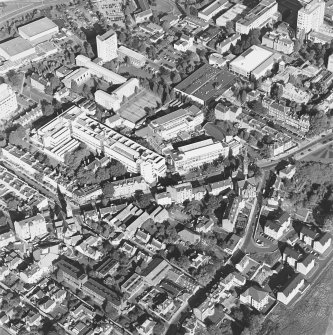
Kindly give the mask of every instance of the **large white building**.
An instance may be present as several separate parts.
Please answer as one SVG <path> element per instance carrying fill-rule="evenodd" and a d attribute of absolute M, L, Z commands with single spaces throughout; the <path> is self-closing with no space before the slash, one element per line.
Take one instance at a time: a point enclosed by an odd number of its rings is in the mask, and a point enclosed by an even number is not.
<path fill-rule="evenodd" d="M 153 131 L 159 135 L 165 140 L 169 140 L 175 138 L 183 132 L 193 132 L 197 126 L 202 124 L 204 119 L 204 115 L 202 110 L 197 107 L 193 105 L 191 107 L 184 109 L 180 109 L 164 116 L 158 118 L 152 121 L 148 126 L 153 129 Z"/>
<path fill-rule="evenodd" d="M 212 19 L 213 17 L 224 9 L 228 7 L 229 1 L 227 0 L 216 0 L 214 1 L 202 10 L 198 12 L 198 17 L 206 21 L 208 21 Z"/>
<path fill-rule="evenodd" d="M 15 221 L 14 224 L 15 231 L 17 235 L 20 239 L 28 240 L 32 240 L 36 237 L 42 236 L 43 235 L 47 233 L 47 224 L 44 217 L 40 214 L 35 215 L 37 216 L 32 217 L 19 221 Z"/>
<path fill-rule="evenodd" d="M 118 50 L 118 55 L 121 60 L 123 60 L 127 58 L 132 65 L 139 68 L 144 66 L 144 65 L 146 61 L 146 57 L 140 53 L 139 53 L 124 46 L 120 46 Z"/>
<path fill-rule="evenodd" d="M 12 88 L 8 85 L 4 83 L 0 85 L 0 123 L 2 119 L 3 120 L 6 120 L 18 107 L 16 95 Z"/>
<path fill-rule="evenodd" d="M 236 22 L 236 32 L 243 34 L 249 34 L 250 30 L 260 28 L 264 26 L 269 23 L 271 23 L 278 11 L 278 5 L 276 0 L 264 0 L 259 2 L 259 4 L 250 11 L 245 17 L 240 20 Z"/>
<path fill-rule="evenodd" d="M 128 98 L 134 94 L 138 90 L 140 86 L 140 81 L 136 78 L 131 78 L 110 94 L 105 92 L 101 90 L 97 90 L 95 93 L 95 101 L 100 105 L 109 110 L 118 111 L 120 108 L 124 98 Z"/>
<path fill-rule="evenodd" d="M 59 27 L 51 20 L 45 17 L 25 25 L 18 28 L 18 32 L 20 36 L 35 45 L 36 44 L 46 41 L 52 38 L 52 36 L 59 32 Z"/>
<path fill-rule="evenodd" d="M 328 58 L 327 70 L 333 73 L 333 54 L 331 54 Z"/>
<path fill-rule="evenodd" d="M 28 41 L 20 37 L 16 37 L 0 44 L 0 55 L 4 60 L 8 60 L 14 62 L 22 59 L 32 55 L 36 52 L 35 47 Z"/>
<path fill-rule="evenodd" d="M 281 58 L 280 54 L 270 51 L 259 46 L 253 45 L 230 63 L 229 67 L 230 71 L 236 73 L 245 77 L 249 77 L 252 75 L 257 78 L 259 78 L 265 75 L 267 71 L 271 70 L 275 63 Z"/>
<path fill-rule="evenodd" d="M 91 72 L 91 74 L 103 79 L 106 81 L 115 85 L 122 84 L 126 82 L 126 78 L 122 77 L 122 76 L 117 74 L 114 72 L 109 70 L 102 66 L 95 63 L 89 58 L 83 55 L 78 55 L 76 58 L 76 65 L 88 68 Z"/>
<path fill-rule="evenodd" d="M 320 27 L 324 22 L 325 8 L 325 2 L 322 0 L 313 0 L 307 4 L 302 8 L 298 11 L 297 22 L 297 31 L 299 32 L 303 31 L 307 34 L 311 31 L 318 31 Z"/>
<path fill-rule="evenodd" d="M 102 59 L 104 63 L 112 60 L 118 57 L 117 50 L 118 49 L 117 42 L 117 35 L 115 31 L 111 30 L 109 30 L 109 31 L 102 35 L 98 35 L 96 38 L 97 47 L 97 51 L 98 57 Z"/>
<path fill-rule="evenodd" d="M 215 142 L 211 139 L 207 139 L 195 143 L 186 145 L 179 147 L 177 151 L 173 151 L 171 154 L 171 158 L 176 172 L 180 174 L 185 174 L 192 170 L 201 166 L 207 163 L 212 163 L 213 161 L 221 156 L 225 157 L 229 155 L 229 147 L 221 142 Z"/>
<path fill-rule="evenodd" d="M 146 182 L 151 183 L 157 180 L 157 178 L 165 175 L 166 169 L 165 158 L 158 154 L 146 148 L 132 140 L 90 117 L 78 107 L 74 106 L 66 111 L 38 130 L 36 135 L 31 139 L 44 146 L 45 153 L 55 155 L 59 155 L 59 151 L 63 156 L 65 152 L 69 152 L 71 147 L 75 147 L 79 141 L 84 143 L 92 149 L 104 152 L 105 156 L 117 160 L 126 166 L 128 171 L 134 173 L 140 173 Z M 69 147 L 64 150 L 64 146 Z M 61 142 L 64 143 L 61 147 Z"/>

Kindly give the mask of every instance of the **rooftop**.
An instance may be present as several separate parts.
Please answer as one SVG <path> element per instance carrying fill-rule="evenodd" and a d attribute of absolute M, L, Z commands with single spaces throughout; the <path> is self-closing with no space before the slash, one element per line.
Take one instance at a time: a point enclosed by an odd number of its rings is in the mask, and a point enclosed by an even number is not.
<path fill-rule="evenodd" d="M 20 37 L 16 37 L 0 44 L 0 48 L 6 52 L 9 56 L 14 56 L 21 53 L 33 48 L 32 44 L 28 41 Z"/>
<path fill-rule="evenodd" d="M 97 38 L 102 41 L 108 40 L 107 39 L 115 34 L 115 31 L 112 29 L 111 29 L 102 35 L 98 35 Z"/>
<path fill-rule="evenodd" d="M 56 27 L 58 27 L 53 21 L 45 17 L 40 19 L 39 19 L 30 23 L 25 25 L 18 28 L 18 31 L 23 33 L 29 36 L 30 37 L 40 34 Z"/>

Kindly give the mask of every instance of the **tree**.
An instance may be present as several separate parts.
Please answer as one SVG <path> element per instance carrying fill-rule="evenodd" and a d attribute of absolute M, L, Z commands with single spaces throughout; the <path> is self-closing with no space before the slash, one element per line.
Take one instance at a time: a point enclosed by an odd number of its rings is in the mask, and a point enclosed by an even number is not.
<path fill-rule="evenodd" d="M 39 103 L 41 104 L 41 108 L 43 113 L 44 114 L 42 115 L 49 116 L 54 114 L 54 109 L 52 105 L 53 104 L 50 104 L 47 100 L 43 100 Z"/>
<path fill-rule="evenodd" d="M 329 125 L 329 121 L 327 115 L 322 111 L 315 111 L 310 117 L 310 128 L 308 134 L 311 136 L 317 135 L 324 131 L 328 129 Z"/>
<path fill-rule="evenodd" d="M 28 148 L 28 143 L 25 138 L 26 134 L 26 132 L 24 128 L 22 126 L 18 126 L 16 129 L 12 130 L 9 134 L 8 140 L 10 144 L 17 146 L 22 146 L 20 147 Z"/>
<path fill-rule="evenodd" d="M 172 83 L 175 84 L 179 83 L 181 80 L 180 74 L 176 71 L 177 72 L 173 72 L 173 74 L 171 76 Z"/>
<path fill-rule="evenodd" d="M 134 195 L 134 198 L 137 206 L 140 208 L 144 209 L 148 207 L 151 203 L 151 194 L 146 194 L 141 191 L 136 191 Z"/>
<path fill-rule="evenodd" d="M 7 73 L 7 77 L 10 84 L 10 85 L 15 86 L 19 86 L 21 83 L 21 78 L 20 73 L 14 70 L 9 70 Z"/>
<path fill-rule="evenodd" d="M 113 183 L 108 183 L 104 184 L 102 189 L 103 193 L 106 197 L 112 198 L 114 193 L 114 188 L 112 184 Z"/>
<path fill-rule="evenodd" d="M 332 235 L 333 231 L 333 214 L 332 212 L 327 214 L 326 215 L 324 218 L 322 229 L 331 233 Z"/>

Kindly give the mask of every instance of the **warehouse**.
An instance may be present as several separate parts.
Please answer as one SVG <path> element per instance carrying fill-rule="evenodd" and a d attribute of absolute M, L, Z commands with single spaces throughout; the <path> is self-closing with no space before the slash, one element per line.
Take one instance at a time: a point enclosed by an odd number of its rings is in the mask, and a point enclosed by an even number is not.
<path fill-rule="evenodd" d="M 20 36 L 35 45 L 39 43 L 44 42 L 52 38 L 52 36 L 59 32 L 59 27 L 51 20 L 45 17 L 37 20 L 25 25 L 18 28 L 18 32 Z"/>
<path fill-rule="evenodd" d="M 2 57 L 6 60 L 15 61 L 22 59 L 31 55 L 35 53 L 35 49 L 32 44 L 28 41 L 27 41 L 20 37 L 18 37 L 9 40 L 0 44 L 0 57 Z"/>

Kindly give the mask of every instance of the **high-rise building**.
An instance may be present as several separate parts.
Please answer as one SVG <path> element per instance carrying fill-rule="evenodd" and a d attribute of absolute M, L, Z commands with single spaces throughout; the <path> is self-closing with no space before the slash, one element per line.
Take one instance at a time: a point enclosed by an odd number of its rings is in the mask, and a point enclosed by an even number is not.
<path fill-rule="evenodd" d="M 102 59 L 104 63 L 112 60 L 118 57 L 117 50 L 118 50 L 117 43 L 117 36 L 116 32 L 111 29 L 109 31 L 102 35 L 98 35 L 96 38 L 97 48 L 98 57 Z"/>
<path fill-rule="evenodd" d="M 16 95 L 12 88 L 8 85 L 4 83 L 0 85 L 0 120 L 7 119 L 10 114 L 15 111 L 18 107 Z"/>
<path fill-rule="evenodd" d="M 331 54 L 328 58 L 327 70 L 333 73 L 333 54 Z"/>
<path fill-rule="evenodd" d="M 308 3 L 302 8 L 298 11 L 297 24 L 297 30 L 299 34 L 302 30 L 306 34 L 312 31 L 318 31 L 324 20 L 325 8 L 325 2 L 322 0 L 313 0 Z"/>

